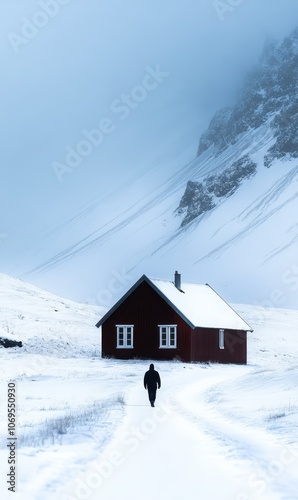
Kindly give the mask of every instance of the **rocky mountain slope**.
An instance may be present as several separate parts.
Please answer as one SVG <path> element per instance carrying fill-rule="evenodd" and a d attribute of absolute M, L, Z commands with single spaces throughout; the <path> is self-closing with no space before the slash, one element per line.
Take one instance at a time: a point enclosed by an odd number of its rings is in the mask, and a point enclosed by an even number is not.
<path fill-rule="evenodd" d="M 214 157 L 218 157 L 230 147 L 237 144 L 241 135 L 267 124 L 274 140 L 272 144 L 265 153 L 263 159 L 263 165 L 268 168 L 278 159 L 284 160 L 293 159 L 298 157 L 298 28 L 280 44 L 269 42 L 265 48 L 259 63 L 249 74 L 240 93 L 238 101 L 233 108 L 225 108 L 217 112 L 211 120 L 209 127 L 200 139 L 198 151 L 198 162 L 202 157 L 204 152 L 211 151 Z M 245 178 L 250 178 L 256 169 L 249 155 L 245 154 L 233 163 L 223 162 L 220 175 L 214 176 L 209 176 L 199 183 L 189 182 L 178 209 L 178 214 L 183 215 L 182 226 L 188 223 L 198 216 L 214 207 L 217 199 L 232 194 Z"/>
<path fill-rule="evenodd" d="M 217 200 L 230 196 L 234 193 L 244 179 L 248 179 L 255 174 L 257 165 L 250 159 L 249 155 L 246 155 L 233 163 L 222 172 L 218 174 L 209 175 L 201 182 L 188 181 L 186 190 L 181 200 L 177 213 L 180 215 L 186 213 L 181 225 L 183 226 L 200 215 L 210 210 L 216 206 Z"/>

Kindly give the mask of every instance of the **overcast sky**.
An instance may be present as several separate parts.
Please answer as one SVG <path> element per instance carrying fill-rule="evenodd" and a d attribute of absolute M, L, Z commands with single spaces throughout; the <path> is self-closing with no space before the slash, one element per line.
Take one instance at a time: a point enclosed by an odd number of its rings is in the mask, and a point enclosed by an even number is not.
<path fill-rule="evenodd" d="M 173 159 L 182 151 L 189 160 L 196 154 L 200 133 L 206 128 L 213 113 L 220 107 L 232 103 L 244 75 L 258 60 L 265 40 L 272 37 L 280 39 L 296 26 L 298 18 L 298 0 L 145 0 L 1 0 L 1 77 L 2 114 L 0 250 L 2 254 L 0 272 L 11 272 L 16 262 L 20 263 L 31 254 L 30 266 L 34 260 L 34 243 L 41 228 L 64 222 L 96 195 L 107 192 L 158 164 L 156 175 L 167 176 L 169 170 L 180 166 Z M 60 251 L 52 240 L 53 252 Z M 144 191 L 149 186 L 144 175 Z M 90 147 L 90 134 L 93 129 L 92 143 Z"/>

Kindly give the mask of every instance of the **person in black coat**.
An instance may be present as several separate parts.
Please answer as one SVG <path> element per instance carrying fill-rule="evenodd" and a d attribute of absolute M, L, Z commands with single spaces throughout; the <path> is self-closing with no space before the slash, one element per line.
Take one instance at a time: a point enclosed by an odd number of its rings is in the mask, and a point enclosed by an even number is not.
<path fill-rule="evenodd" d="M 151 363 L 148 371 L 145 373 L 144 378 L 144 386 L 148 391 L 148 396 L 152 407 L 154 407 L 154 403 L 156 398 L 156 394 L 157 388 L 160 389 L 161 385 L 161 381 L 159 373 L 154 369 L 154 364 Z"/>

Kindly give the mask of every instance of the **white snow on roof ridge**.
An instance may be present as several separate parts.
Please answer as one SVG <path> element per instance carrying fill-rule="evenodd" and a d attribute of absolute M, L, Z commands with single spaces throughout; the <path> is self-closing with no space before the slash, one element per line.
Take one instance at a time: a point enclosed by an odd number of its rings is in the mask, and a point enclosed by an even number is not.
<path fill-rule="evenodd" d="M 176 286 L 175 285 L 173 280 L 165 279 L 160 278 L 148 277 L 149 280 L 154 283 L 155 281 L 159 282 L 163 282 L 171 284 L 174 286 Z M 210 286 L 206 283 L 207 284 L 202 283 L 188 282 L 181 281 L 181 288 L 183 291 L 183 285 L 192 285 L 200 287 Z"/>
<path fill-rule="evenodd" d="M 158 289 L 173 305 L 194 327 L 215 328 L 250 331 L 252 329 L 226 301 L 208 284 L 199 284 L 182 282 L 181 290 L 177 289 L 172 281 L 150 278 L 150 280 Z"/>

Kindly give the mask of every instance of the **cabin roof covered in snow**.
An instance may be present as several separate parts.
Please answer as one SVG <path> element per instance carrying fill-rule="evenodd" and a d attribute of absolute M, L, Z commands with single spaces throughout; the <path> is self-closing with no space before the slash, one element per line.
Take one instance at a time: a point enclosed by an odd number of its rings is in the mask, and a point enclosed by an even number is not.
<path fill-rule="evenodd" d="M 211 287 L 207 284 L 182 283 L 180 291 L 173 282 L 157 279 L 150 280 L 171 303 L 175 306 L 176 310 L 180 311 L 183 315 L 193 327 L 218 328 L 251 331 L 251 328 L 221 296 Z"/>
<path fill-rule="evenodd" d="M 236 330 L 253 331 L 250 327 L 223 298 L 219 296 L 211 286 L 207 284 L 182 283 L 180 291 L 172 281 L 149 278 L 143 275 L 128 291 L 101 319 L 96 326 L 101 326 L 106 320 L 143 281 L 147 282 L 192 328 L 199 327 L 204 328 L 229 329 Z"/>

